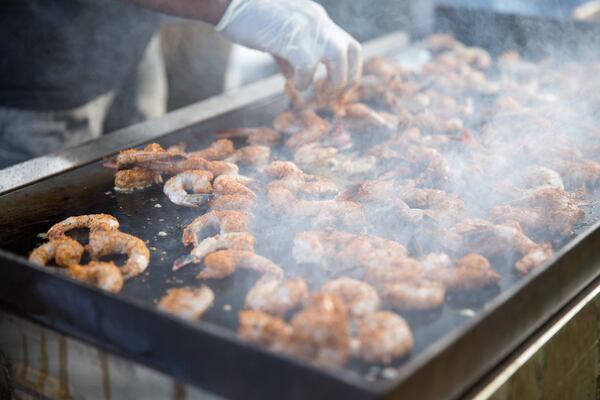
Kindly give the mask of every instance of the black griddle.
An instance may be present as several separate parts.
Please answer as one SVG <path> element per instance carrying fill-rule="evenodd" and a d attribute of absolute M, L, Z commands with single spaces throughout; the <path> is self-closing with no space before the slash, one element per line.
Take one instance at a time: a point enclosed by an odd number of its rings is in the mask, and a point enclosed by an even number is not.
<path fill-rule="evenodd" d="M 234 398 L 373 398 L 399 396 L 406 398 L 453 398 L 464 392 L 563 305 L 597 276 L 600 263 L 600 229 L 594 223 L 600 216 L 598 205 L 588 206 L 588 220 L 579 227 L 578 236 L 567 244 L 549 265 L 522 279 L 505 272 L 498 286 L 449 298 L 439 311 L 405 314 L 413 330 L 416 343 L 412 354 L 392 365 L 391 375 L 376 373 L 381 367 L 356 362 L 339 371 L 323 370 L 284 355 L 275 354 L 236 338 L 237 310 L 241 309 L 245 295 L 257 278 L 253 272 L 238 271 L 232 279 L 205 282 L 215 291 L 215 306 L 198 322 L 188 322 L 156 310 L 155 304 L 168 288 L 203 284 L 195 279 L 199 267 L 189 266 L 176 273 L 171 272 L 172 261 L 188 252 L 180 241 L 183 226 L 207 210 L 178 207 L 170 203 L 159 186 L 131 194 L 116 193 L 113 189 L 114 171 L 103 167 L 103 160 L 99 159 L 0 196 L 0 263 L 2 270 L 0 285 L 0 302 L 10 310 L 42 324 L 167 373 L 177 378 L 221 395 Z M 32 266 L 24 257 L 42 241 L 38 236 L 54 223 L 69 216 L 90 213 L 110 213 L 119 219 L 122 231 L 147 239 L 153 257 L 148 271 L 127 283 L 120 295 L 109 294 L 70 279 L 59 272 Z M 202 149 L 217 138 L 210 133 L 223 129 L 264 124 L 288 106 L 285 97 L 280 94 L 268 99 L 171 132 L 155 140 L 164 146 L 184 142 Z M 455 31 L 461 41 L 500 51 L 498 40 L 487 45 L 468 35 L 465 21 L 487 19 L 494 22 L 494 29 L 505 29 L 509 21 L 521 21 L 518 17 L 499 15 L 485 11 L 441 6 L 437 11 L 438 27 L 444 31 Z M 257 252 L 281 261 L 289 251 L 291 241 L 275 221 L 257 221 L 252 229 L 258 235 Z M 261 242 L 269 238 L 282 244 L 261 249 Z M 527 42 L 510 41 L 506 45 L 527 49 Z M 294 271 L 293 260 L 287 256 L 286 271 Z M 594 30 L 590 25 L 574 29 L 570 22 L 567 29 Z M 551 26 L 561 25 L 562 21 L 546 21 Z"/>

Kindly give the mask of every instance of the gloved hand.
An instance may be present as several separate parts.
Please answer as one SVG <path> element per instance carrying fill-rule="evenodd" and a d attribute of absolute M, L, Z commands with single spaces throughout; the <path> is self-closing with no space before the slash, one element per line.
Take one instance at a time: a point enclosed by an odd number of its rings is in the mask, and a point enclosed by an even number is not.
<path fill-rule="evenodd" d="M 305 90 L 312 81 L 316 69 L 321 62 L 325 63 L 327 70 L 329 89 L 336 91 L 342 91 L 351 87 L 357 83 L 362 73 L 362 50 L 360 44 L 331 20 L 322 6 L 310 0 L 232 0 L 216 29 L 232 42 L 270 53 L 280 60 L 286 61 L 290 68 L 282 68 L 283 72 L 298 90 Z"/>

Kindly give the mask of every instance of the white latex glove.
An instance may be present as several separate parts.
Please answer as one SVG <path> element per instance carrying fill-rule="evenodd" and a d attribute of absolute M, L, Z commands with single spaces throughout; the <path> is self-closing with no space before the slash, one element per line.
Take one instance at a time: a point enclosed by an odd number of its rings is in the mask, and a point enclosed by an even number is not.
<path fill-rule="evenodd" d="M 327 68 L 329 88 L 335 91 L 342 91 L 355 85 L 360 78 L 362 71 L 362 50 L 360 44 L 331 20 L 322 6 L 310 0 L 232 0 L 216 29 L 232 42 L 270 53 L 278 59 L 286 61 L 290 68 L 282 68 L 283 72 L 298 90 L 304 90 L 311 84 L 317 66 L 323 61 Z"/>

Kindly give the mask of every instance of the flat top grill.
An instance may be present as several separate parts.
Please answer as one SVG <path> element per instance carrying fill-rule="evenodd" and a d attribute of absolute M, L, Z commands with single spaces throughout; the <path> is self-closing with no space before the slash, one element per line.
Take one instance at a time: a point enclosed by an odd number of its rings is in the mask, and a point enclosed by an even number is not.
<path fill-rule="evenodd" d="M 600 258 L 600 233 L 590 228 L 600 217 L 600 207 L 597 202 L 586 207 L 586 221 L 577 228 L 578 239 L 557 254 L 558 259 L 549 268 L 522 279 L 515 274 L 502 274 L 502 279 L 497 286 L 474 292 L 451 295 L 442 309 L 431 312 L 403 314 L 411 325 L 415 339 L 415 347 L 410 356 L 395 363 L 398 372 L 387 383 L 369 364 L 354 362 L 348 365 L 348 371 L 328 371 L 316 370 L 300 362 L 236 341 L 233 334 L 237 326 L 237 311 L 242 308 L 245 295 L 258 277 L 251 272 L 238 270 L 232 279 L 206 281 L 215 293 L 215 303 L 198 324 L 179 321 L 159 311 L 149 310 L 168 288 L 201 284 L 195 278 L 198 269 L 190 266 L 174 274 L 171 270 L 174 259 L 190 251 L 181 244 L 182 228 L 206 209 L 189 209 L 172 205 L 159 186 L 131 194 L 114 193 L 113 187 L 114 171 L 103 167 L 103 161 L 96 161 L 1 196 L 0 205 L 5 212 L 0 215 L 0 241 L 8 279 L 0 283 L 0 301 L 12 308 L 21 307 L 17 293 L 24 287 L 33 297 L 22 302 L 28 316 L 117 352 L 130 355 L 199 385 L 206 384 L 221 393 L 238 397 L 257 382 L 267 383 L 253 371 L 260 366 L 273 373 L 269 388 L 256 387 L 256 395 L 285 396 L 300 398 L 319 392 L 319 396 L 346 394 L 354 399 L 392 393 L 415 393 L 416 388 L 427 398 L 457 394 L 470 382 L 437 382 L 428 386 L 425 382 L 446 375 L 448 380 L 471 379 L 485 367 L 496 362 L 515 344 L 534 329 L 544 314 L 557 309 L 571 291 L 580 289 L 596 275 L 594 266 Z M 121 222 L 121 230 L 147 240 L 152 256 L 149 269 L 140 276 L 127 282 L 122 292 L 116 297 L 55 276 L 36 268 L 25 267 L 25 260 L 12 258 L 7 252 L 25 256 L 42 241 L 37 235 L 44 232 L 53 224 L 69 216 L 90 213 L 110 213 Z M 235 127 L 264 123 L 287 106 L 281 95 L 260 103 L 169 134 L 157 140 L 164 147 L 181 142 L 192 143 L 198 148 L 206 147 L 216 139 L 210 132 Z M 252 231 L 258 234 L 257 251 L 285 266 L 287 274 L 294 276 L 295 265 L 290 256 L 291 238 L 276 223 L 267 219 L 253 222 Z M 218 350 L 240 358 L 237 365 L 219 360 Z M 61 302 L 68 299 L 82 302 L 81 308 L 74 304 L 61 311 Z M 506 322 L 512 318 L 515 334 L 506 335 Z M 200 348 L 205 351 L 213 365 L 202 364 Z M 129 335 L 123 331 L 127 328 L 139 328 L 139 333 Z M 290 382 L 300 385 L 309 382 L 318 387 L 288 386 Z M 455 358 L 466 352 L 473 353 L 469 360 Z M 271 239 L 283 245 L 261 247 Z M 133 338 L 147 338 L 147 343 L 133 344 Z M 74 321 L 81 312 L 90 312 L 82 321 Z M 47 289 L 50 282 L 65 291 Z M 96 326 L 104 335 L 96 338 L 93 333 Z M 30 277 L 38 278 L 39 282 L 26 283 Z M 106 322 L 105 318 L 114 318 L 114 326 Z M 217 345 L 212 353 L 209 348 L 214 340 Z M 547 293 L 555 293 L 554 299 L 547 299 Z M 131 321 L 127 321 L 126 314 L 131 313 Z M 528 303 L 529 309 L 519 308 Z M 485 348 L 490 354 L 481 354 Z"/>

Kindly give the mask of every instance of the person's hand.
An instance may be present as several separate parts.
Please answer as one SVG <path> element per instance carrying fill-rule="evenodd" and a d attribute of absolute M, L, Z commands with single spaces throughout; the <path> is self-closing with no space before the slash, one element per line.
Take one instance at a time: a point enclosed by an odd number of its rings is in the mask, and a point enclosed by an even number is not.
<path fill-rule="evenodd" d="M 233 42 L 252 48 L 270 53 L 278 59 L 279 64 L 288 64 L 282 71 L 298 90 L 305 90 L 312 82 L 315 71 L 320 63 L 325 63 L 327 70 L 329 89 L 335 92 L 343 91 L 354 86 L 360 78 L 362 71 L 362 50 L 360 44 L 331 20 L 322 6 L 310 0 L 232 0 L 222 19 L 216 27 L 223 35 Z"/>

